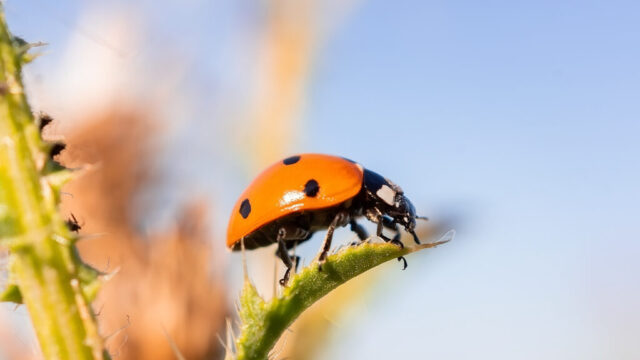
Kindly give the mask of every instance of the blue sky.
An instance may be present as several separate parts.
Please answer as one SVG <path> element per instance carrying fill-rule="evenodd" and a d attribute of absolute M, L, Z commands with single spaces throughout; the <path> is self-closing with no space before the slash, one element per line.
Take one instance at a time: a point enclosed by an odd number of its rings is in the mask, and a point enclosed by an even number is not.
<path fill-rule="evenodd" d="M 387 294 L 358 315 L 340 337 L 342 345 L 330 355 L 358 358 L 472 358 L 553 358 L 558 359 L 635 358 L 640 351 L 629 335 L 638 331 L 636 305 L 640 297 L 637 257 L 640 253 L 639 184 L 640 92 L 638 4 L 629 2 L 416 2 L 399 7 L 382 1 L 368 1 L 345 25 L 325 51 L 310 94 L 308 137 L 314 150 L 343 152 L 396 180 L 433 217 L 452 206 L 465 215 L 456 242 L 425 256 L 424 263 L 412 262 L 411 279 L 394 280 L 402 284 L 388 285 Z M 401 349 L 386 345 L 385 340 L 402 342 Z"/>
<path fill-rule="evenodd" d="M 326 358 L 567 359 L 638 359 L 640 347 L 634 335 L 640 333 L 640 264 L 640 190 L 640 140 L 640 3 L 629 1 L 426 1 L 391 2 L 362 0 L 320 49 L 313 68 L 299 139 L 291 144 L 291 152 L 326 152 L 347 156 L 399 183 L 423 214 L 438 219 L 450 214 L 460 214 L 456 241 L 427 254 L 409 258 L 409 269 L 401 274 L 391 263 L 379 289 L 336 328 L 333 345 L 326 352 Z M 140 1 L 148 26 L 171 39 L 194 60 L 183 84 L 216 93 L 231 87 L 241 69 L 224 72 L 235 59 L 224 50 L 237 49 L 230 41 L 238 31 L 245 31 L 259 12 L 250 2 L 192 2 L 183 7 L 172 1 L 161 7 Z M 38 61 L 42 70 L 55 65 L 64 46 L 85 3 L 65 0 L 54 12 L 37 0 L 7 2 L 7 14 L 16 34 L 50 43 L 50 54 Z M 198 161 L 206 161 L 206 156 L 196 156 L 184 166 L 193 183 L 212 192 L 223 181 L 230 192 L 213 196 L 224 201 L 223 215 L 249 179 L 244 170 L 222 160 L 218 166 L 231 174 L 218 178 L 214 172 L 199 171 Z M 205 125 L 193 119 L 173 146 L 206 147 Z M 311 255 L 316 245 L 307 245 Z"/>

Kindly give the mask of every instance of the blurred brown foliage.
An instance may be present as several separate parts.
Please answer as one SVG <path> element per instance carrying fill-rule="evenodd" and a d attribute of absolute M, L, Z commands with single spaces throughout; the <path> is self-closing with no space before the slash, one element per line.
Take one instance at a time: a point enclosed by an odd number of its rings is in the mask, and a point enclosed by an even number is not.
<path fill-rule="evenodd" d="M 108 346 L 113 356 L 122 359 L 176 359 L 171 343 L 188 359 L 221 358 L 222 349 L 217 336 L 221 335 L 228 309 L 225 298 L 222 264 L 212 251 L 206 203 L 196 200 L 186 204 L 175 222 L 154 235 L 142 234 L 137 227 L 140 194 L 155 185 L 158 179 L 151 165 L 157 150 L 154 140 L 159 131 L 155 122 L 138 107 L 113 106 L 103 112 L 98 112 L 67 136 L 68 146 L 61 160 L 70 167 L 90 164 L 88 171 L 64 189 L 69 195 L 63 198 L 63 213 L 76 215 L 82 227 L 81 234 L 88 237 L 77 244 L 83 259 L 101 270 L 116 273 L 104 286 L 94 304 L 103 335 L 108 336 Z"/>

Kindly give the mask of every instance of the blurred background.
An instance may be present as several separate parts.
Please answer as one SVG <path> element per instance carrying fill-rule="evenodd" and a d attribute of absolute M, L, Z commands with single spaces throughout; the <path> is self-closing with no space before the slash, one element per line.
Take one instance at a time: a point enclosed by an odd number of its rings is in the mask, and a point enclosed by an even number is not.
<path fill-rule="evenodd" d="M 222 359 L 226 319 L 235 317 L 234 303 L 242 283 L 241 255 L 225 250 L 226 221 L 237 196 L 262 168 L 285 156 L 305 152 L 331 153 L 351 158 L 399 183 L 431 225 L 420 228 L 423 238 L 438 237 L 453 227 L 458 233 L 454 242 L 410 257 L 406 272 L 394 261 L 342 287 L 308 311 L 275 348 L 274 359 L 638 359 L 640 326 L 640 165 L 640 3 L 633 1 L 534 2 L 245 0 L 187 1 L 5 0 L 6 16 L 14 34 L 27 40 L 47 42 L 42 56 L 24 70 L 32 106 L 57 120 L 46 130 L 48 136 L 64 136 L 70 145 L 60 158 L 66 165 L 86 168 L 84 175 L 67 187 L 62 211 L 79 219 L 84 239 L 79 246 L 84 259 L 103 271 L 118 271 L 94 303 L 110 352 L 117 359 L 174 359 L 173 342 L 187 359 Z M 2 304 L 0 308 L 0 359 L 40 358 L 24 307 Z M 249 276 L 265 297 L 272 297 L 280 271 L 271 247 L 248 253 Z M 298 249 L 306 264 L 314 258 L 322 232 Z M 345 228 L 335 233 L 339 243 L 352 241 L 355 236 Z"/>

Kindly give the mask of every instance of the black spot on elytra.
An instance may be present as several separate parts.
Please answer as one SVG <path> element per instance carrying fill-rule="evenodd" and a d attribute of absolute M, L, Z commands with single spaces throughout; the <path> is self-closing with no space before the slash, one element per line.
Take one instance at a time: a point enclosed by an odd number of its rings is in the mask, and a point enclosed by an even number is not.
<path fill-rule="evenodd" d="M 283 162 L 284 165 L 291 165 L 296 163 L 300 160 L 300 156 L 299 155 L 295 155 L 284 159 Z"/>
<path fill-rule="evenodd" d="M 369 190 L 375 194 L 383 185 L 388 185 L 388 184 L 384 177 L 372 171 L 365 169 L 364 172 L 364 186 Z"/>
<path fill-rule="evenodd" d="M 317 181 L 313 179 L 310 179 L 305 185 L 304 190 L 305 194 L 310 197 L 315 197 L 319 191 L 319 185 Z"/>
<path fill-rule="evenodd" d="M 242 217 L 245 219 L 248 217 L 251 211 L 251 205 L 249 201 L 249 199 L 244 199 L 241 204 L 239 211 Z"/>

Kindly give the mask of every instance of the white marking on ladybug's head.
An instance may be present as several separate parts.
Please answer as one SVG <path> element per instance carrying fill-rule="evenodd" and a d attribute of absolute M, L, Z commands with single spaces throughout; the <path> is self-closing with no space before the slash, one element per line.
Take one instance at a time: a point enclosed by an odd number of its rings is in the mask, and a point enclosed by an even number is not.
<path fill-rule="evenodd" d="M 386 185 L 383 185 L 376 193 L 376 195 L 386 203 L 391 206 L 394 206 L 395 202 L 396 192 L 390 187 Z"/>

